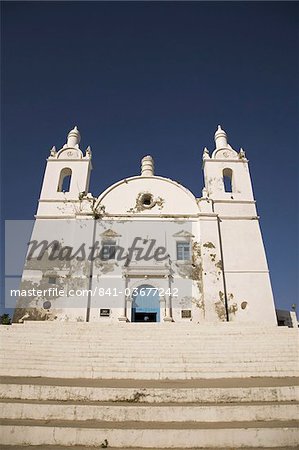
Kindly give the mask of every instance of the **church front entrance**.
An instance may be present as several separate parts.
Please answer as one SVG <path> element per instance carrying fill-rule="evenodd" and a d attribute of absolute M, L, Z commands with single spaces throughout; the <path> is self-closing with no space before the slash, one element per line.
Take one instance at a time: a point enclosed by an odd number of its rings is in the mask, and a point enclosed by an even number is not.
<path fill-rule="evenodd" d="M 152 322 L 160 322 L 160 299 L 159 294 L 157 290 L 154 286 L 148 285 L 140 285 L 133 296 L 132 311 L 132 322 L 145 322 L 143 323 Z"/>
<path fill-rule="evenodd" d="M 157 322 L 157 313 L 147 312 L 135 312 L 134 321 L 137 322 Z"/>

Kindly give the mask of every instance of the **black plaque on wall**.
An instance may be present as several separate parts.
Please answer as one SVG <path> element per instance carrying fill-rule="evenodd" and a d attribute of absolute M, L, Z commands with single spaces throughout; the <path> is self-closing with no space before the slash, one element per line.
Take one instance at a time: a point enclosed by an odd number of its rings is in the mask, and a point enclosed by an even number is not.
<path fill-rule="evenodd" d="M 191 310 L 181 310 L 181 317 L 184 318 L 191 318 Z"/>

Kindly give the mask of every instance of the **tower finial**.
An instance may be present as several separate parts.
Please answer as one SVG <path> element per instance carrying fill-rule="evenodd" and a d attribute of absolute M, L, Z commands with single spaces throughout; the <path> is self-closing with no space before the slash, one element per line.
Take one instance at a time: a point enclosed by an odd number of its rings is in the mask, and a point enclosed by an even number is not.
<path fill-rule="evenodd" d="M 218 128 L 216 132 L 215 133 L 215 139 L 216 149 L 225 148 L 227 148 L 228 147 L 227 136 L 226 132 L 221 128 L 221 125 L 218 125 Z"/>
<path fill-rule="evenodd" d="M 78 149 L 81 138 L 80 133 L 77 127 L 76 125 L 68 134 L 67 143 L 67 147 L 68 147 L 72 148 L 77 147 Z"/>
<path fill-rule="evenodd" d="M 141 163 L 141 176 L 144 176 L 149 177 L 154 176 L 154 161 L 152 157 L 153 156 L 148 155 L 148 156 L 143 157 Z"/>

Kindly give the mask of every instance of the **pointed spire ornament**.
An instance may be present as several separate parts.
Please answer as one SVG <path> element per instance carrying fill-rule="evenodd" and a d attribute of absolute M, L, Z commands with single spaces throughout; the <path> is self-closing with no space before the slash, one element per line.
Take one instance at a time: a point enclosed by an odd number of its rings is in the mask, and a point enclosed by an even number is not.
<path fill-rule="evenodd" d="M 57 154 L 56 148 L 57 147 L 53 146 L 50 151 L 50 156 L 55 157 Z"/>
<path fill-rule="evenodd" d="M 241 159 L 245 159 L 246 157 L 245 152 L 242 147 L 240 148 L 239 157 Z"/>
<path fill-rule="evenodd" d="M 86 149 L 86 155 L 90 160 L 92 156 L 92 154 L 91 148 L 89 145 Z"/>
<path fill-rule="evenodd" d="M 210 158 L 208 149 L 207 148 L 206 146 L 203 151 L 203 155 L 202 158 L 204 159 L 208 159 Z"/>
<path fill-rule="evenodd" d="M 202 196 L 203 198 L 207 198 L 208 196 L 208 192 L 205 186 L 202 190 Z"/>

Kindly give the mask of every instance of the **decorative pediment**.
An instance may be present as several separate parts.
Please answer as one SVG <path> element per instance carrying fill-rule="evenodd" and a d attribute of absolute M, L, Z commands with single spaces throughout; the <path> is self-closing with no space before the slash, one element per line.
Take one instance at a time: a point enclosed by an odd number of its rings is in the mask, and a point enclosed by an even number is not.
<path fill-rule="evenodd" d="M 113 230 L 111 229 L 109 229 L 107 230 L 102 233 L 101 234 L 102 237 L 107 238 L 114 238 L 122 236 Z"/>
<path fill-rule="evenodd" d="M 182 230 L 178 232 L 174 234 L 173 233 L 173 237 L 184 238 L 191 238 L 195 236 L 191 233 L 187 231 L 183 230 Z"/>

